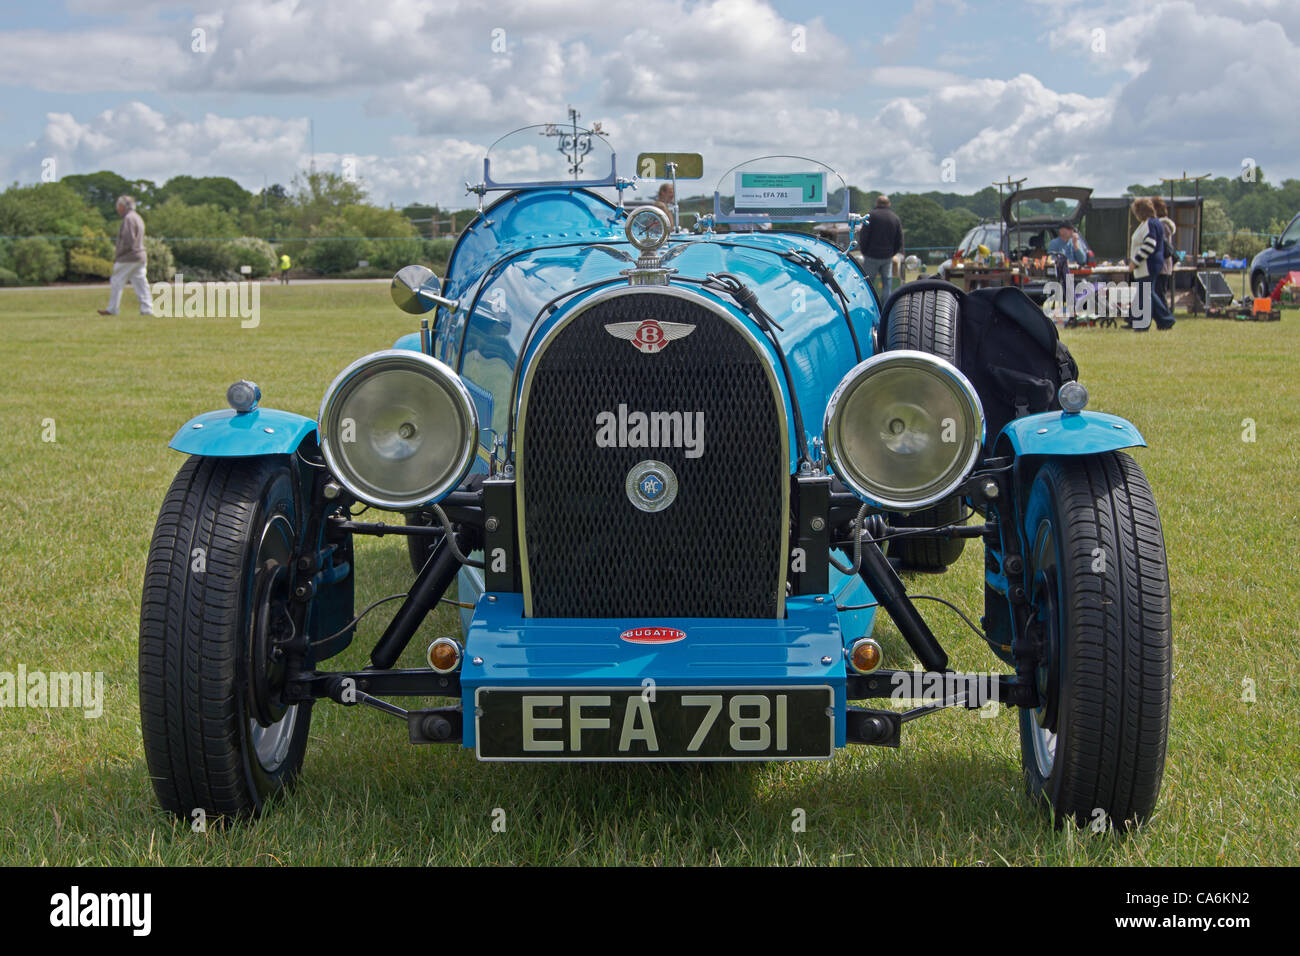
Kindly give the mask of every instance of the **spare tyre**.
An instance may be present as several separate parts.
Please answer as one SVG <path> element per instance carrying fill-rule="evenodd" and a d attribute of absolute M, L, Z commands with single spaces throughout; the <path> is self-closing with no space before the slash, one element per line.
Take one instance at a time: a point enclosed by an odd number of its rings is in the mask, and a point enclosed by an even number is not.
<path fill-rule="evenodd" d="M 915 283 L 917 289 L 901 288 L 888 301 L 881 346 L 887 351 L 904 349 L 920 351 L 940 357 L 958 366 L 960 303 L 956 288 L 938 281 L 927 280 Z M 918 535 L 892 538 L 887 554 L 900 569 L 923 572 L 942 572 L 961 556 L 965 539 Z M 890 524 L 899 527 L 934 527 L 961 523 L 964 511 L 962 498 L 955 496 L 926 509 L 906 514 L 890 514 Z"/>

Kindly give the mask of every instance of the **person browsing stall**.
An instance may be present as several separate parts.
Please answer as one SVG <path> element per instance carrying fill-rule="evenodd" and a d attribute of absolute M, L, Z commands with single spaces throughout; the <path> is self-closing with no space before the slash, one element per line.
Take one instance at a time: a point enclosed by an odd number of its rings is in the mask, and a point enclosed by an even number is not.
<path fill-rule="evenodd" d="M 1087 264 L 1087 251 L 1077 231 L 1071 227 L 1062 225 L 1058 230 L 1058 236 L 1052 239 L 1047 250 L 1050 255 L 1063 255 L 1070 264 L 1082 266 Z"/>

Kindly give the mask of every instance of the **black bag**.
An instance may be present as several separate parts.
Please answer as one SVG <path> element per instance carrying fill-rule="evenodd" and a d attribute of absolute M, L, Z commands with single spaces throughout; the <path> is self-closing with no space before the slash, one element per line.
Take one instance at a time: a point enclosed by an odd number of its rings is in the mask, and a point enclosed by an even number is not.
<path fill-rule="evenodd" d="M 886 321 L 898 296 L 928 289 L 945 289 L 957 297 L 959 312 L 958 339 L 958 366 L 979 394 L 986 419 L 985 453 L 992 454 L 997 437 L 1005 425 L 1016 417 L 1060 409 L 1056 394 L 1064 382 L 1078 379 L 1079 367 L 1060 338 L 1055 323 L 1017 287 L 1009 286 L 964 292 L 945 280 L 921 279 L 898 288 L 881 309 Z M 880 329 L 881 341 L 885 340 L 885 329 Z"/>
<path fill-rule="evenodd" d="M 960 367 L 980 394 L 986 418 L 986 448 L 990 453 L 1001 429 L 1015 417 L 1061 409 L 1056 396 L 1062 384 L 1079 378 L 1078 366 L 1059 336 L 1055 323 L 1017 287 L 974 290 L 963 297 L 960 322 Z"/>

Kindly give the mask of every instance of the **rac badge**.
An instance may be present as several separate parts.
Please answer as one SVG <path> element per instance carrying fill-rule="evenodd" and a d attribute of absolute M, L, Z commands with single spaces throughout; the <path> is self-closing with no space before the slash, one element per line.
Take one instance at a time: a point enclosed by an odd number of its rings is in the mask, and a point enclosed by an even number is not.
<path fill-rule="evenodd" d="M 678 481 L 676 475 L 666 463 L 653 460 L 646 460 L 635 465 L 627 475 L 625 486 L 628 498 L 635 507 L 645 512 L 658 512 L 668 507 L 675 499 L 678 489 Z"/>
<path fill-rule="evenodd" d="M 646 644 L 662 644 L 678 642 L 686 638 L 686 632 L 678 629 L 662 627 L 639 627 L 624 631 L 620 635 L 621 640 L 633 643 Z"/>
<path fill-rule="evenodd" d="M 645 354 L 655 354 L 662 350 L 668 342 L 686 337 L 696 329 L 694 325 L 681 323 L 659 322 L 653 319 L 648 319 L 641 322 L 624 322 L 605 325 L 606 331 L 616 338 L 628 340 L 640 351 Z"/>

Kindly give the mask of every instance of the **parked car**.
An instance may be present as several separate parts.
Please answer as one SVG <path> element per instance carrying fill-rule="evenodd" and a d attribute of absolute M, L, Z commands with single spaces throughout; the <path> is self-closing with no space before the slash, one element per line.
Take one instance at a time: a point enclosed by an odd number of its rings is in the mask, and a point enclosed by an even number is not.
<path fill-rule="evenodd" d="M 974 225 L 962 238 L 958 244 L 956 250 L 964 260 L 976 257 L 981 246 L 993 253 L 1002 252 L 1003 225 L 994 219 Z"/>
<path fill-rule="evenodd" d="M 1001 209 L 1003 225 L 1007 239 L 1006 251 L 1010 259 L 1044 254 L 1061 227 L 1078 228 L 1088 210 L 1092 190 L 1084 187 L 1050 186 L 1018 190 L 1004 198 Z M 1090 260 L 1094 258 L 1084 241 Z"/>
<path fill-rule="evenodd" d="M 1000 223 L 990 220 L 979 223 L 967 231 L 959 242 L 953 254 L 938 264 L 935 271 L 937 277 L 947 280 L 951 271 L 958 260 L 975 259 L 980 253 L 981 246 L 991 254 L 1000 253 L 1002 242 L 1002 228 Z"/>
<path fill-rule="evenodd" d="M 1300 271 L 1300 214 L 1297 214 L 1289 223 L 1280 236 L 1275 237 L 1267 248 L 1256 254 L 1249 266 L 1251 290 L 1256 297 L 1268 297 L 1276 285 L 1289 271 Z"/>
<path fill-rule="evenodd" d="M 1145 443 L 1130 421 L 1092 410 L 1054 326 L 1015 288 L 967 294 L 931 280 L 905 285 L 883 309 L 858 265 L 831 243 L 779 227 L 852 218 L 824 205 L 833 170 L 800 158 L 770 156 L 726 171 L 696 234 L 675 233 L 659 208 L 625 209 L 613 155 L 606 176 L 497 182 L 485 159 L 479 216 L 460 234 L 442 280 L 420 265 L 402 268 L 391 283 L 394 302 L 421 322 L 394 344 L 352 361 L 327 386 L 316 417 L 261 406 L 261 389 L 243 379 L 228 389 L 228 409 L 203 413 L 180 427 L 170 446 L 188 456 L 163 500 L 148 558 L 140 627 L 140 706 L 148 768 L 161 806 L 177 814 L 255 815 L 301 773 L 315 705 L 367 706 L 390 716 L 413 743 L 465 746 L 485 761 L 757 761 L 829 759 L 847 745 L 899 746 L 906 724 L 949 707 L 1017 712 L 1026 787 L 1062 823 L 1139 823 L 1153 811 L 1163 771 L 1170 691 L 1171 622 L 1165 551 L 1154 498 L 1138 464 L 1122 450 Z M 356 535 L 405 535 L 412 572 L 383 589 L 398 592 L 355 613 Z M 950 568 L 968 541 L 981 549 L 982 613 L 966 614 L 900 573 Z M 460 631 L 435 637 L 417 668 L 397 665 L 430 610 L 446 599 L 460 606 Z M 940 634 L 969 626 L 989 648 L 997 671 L 954 671 Z M 387 621 L 362 670 L 325 668 L 380 607 Z M 899 629 L 907 654 L 875 640 L 882 613 Z M 740 234 L 721 227 L 759 221 L 769 229 Z"/>

